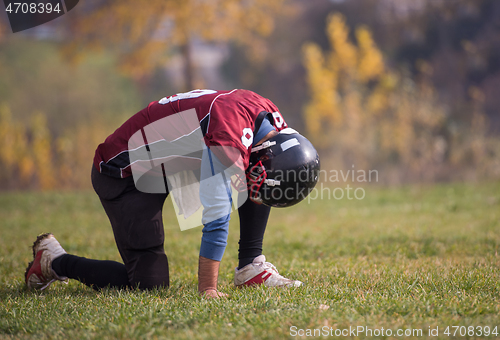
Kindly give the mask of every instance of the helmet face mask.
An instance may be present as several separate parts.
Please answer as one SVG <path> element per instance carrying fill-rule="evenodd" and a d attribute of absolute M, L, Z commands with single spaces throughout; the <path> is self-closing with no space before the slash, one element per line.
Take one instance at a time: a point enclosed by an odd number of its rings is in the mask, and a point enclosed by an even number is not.
<path fill-rule="evenodd" d="M 320 165 L 318 154 L 310 142 L 294 130 L 287 128 L 263 143 L 263 144 L 252 149 L 249 166 L 246 173 L 249 198 L 256 203 L 277 207 L 287 207 L 298 203 L 308 196 L 318 181 Z"/>
<path fill-rule="evenodd" d="M 262 203 L 259 198 L 258 194 L 264 182 L 267 178 L 267 173 L 260 159 L 259 162 L 248 169 L 246 173 L 247 184 L 249 193 L 249 198 L 255 202 L 260 204 Z"/>

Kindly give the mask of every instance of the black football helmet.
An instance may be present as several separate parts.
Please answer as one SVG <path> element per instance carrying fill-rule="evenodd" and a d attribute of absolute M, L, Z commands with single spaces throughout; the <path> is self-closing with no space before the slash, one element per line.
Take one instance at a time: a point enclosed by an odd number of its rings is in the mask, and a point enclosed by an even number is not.
<path fill-rule="evenodd" d="M 286 128 L 273 137 L 259 145 L 252 148 L 249 164 L 246 174 L 249 197 L 254 202 L 274 207 L 288 207 L 298 203 L 308 196 L 315 186 L 319 178 L 320 164 L 319 155 L 309 140 L 291 128 Z"/>

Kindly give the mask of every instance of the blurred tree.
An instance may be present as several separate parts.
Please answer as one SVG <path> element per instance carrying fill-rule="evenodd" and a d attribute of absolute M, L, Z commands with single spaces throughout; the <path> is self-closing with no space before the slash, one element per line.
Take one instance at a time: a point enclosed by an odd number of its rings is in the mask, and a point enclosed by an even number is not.
<path fill-rule="evenodd" d="M 245 57 L 245 52 L 233 46 L 231 55 L 225 66 L 225 74 L 236 87 L 249 88 L 269 95 L 286 114 L 289 121 L 300 128 L 303 123 L 300 117 L 302 107 L 307 99 L 304 95 L 306 88 L 304 72 L 297 52 L 305 41 L 313 41 L 323 49 L 329 48 L 329 40 L 324 29 L 328 13 L 339 12 L 343 14 L 353 40 L 355 27 L 365 26 L 369 27 L 373 40 L 384 54 L 386 63 L 393 69 L 401 71 L 411 78 L 420 77 L 420 66 L 424 61 L 431 71 L 428 75 L 440 103 L 447 106 L 450 120 L 459 125 L 468 124 L 474 99 L 470 95 L 471 85 L 484 93 L 483 110 L 488 116 L 490 133 L 498 133 L 500 129 L 500 28 L 498 22 L 500 15 L 500 0 L 454 0 L 446 1 L 424 0 L 355 0 L 341 1 L 315 0 L 305 1 L 297 0 L 293 2 L 298 14 L 291 18 L 279 18 L 274 32 L 267 40 L 267 48 L 271 57 L 260 65 Z"/>
<path fill-rule="evenodd" d="M 318 45 L 311 43 L 304 44 L 304 66 L 306 67 L 308 84 L 310 89 L 311 99 L 305 109 L 305 118 L 307 130 L 320 146 L 325 146 L 329 144 L 331 136 L 327 131 L 343 126 L 345 119 L 352 119 L 352 112 L 346 112 L 342 106 L 346 100 L 353 104 L 359 100 L 359 96 L 366 97 L 367 102 L 374 108 L 380 109 L 385 108 L 379 95 L 382 91 L 382 87 L 370 94 L 371 86 L 367 86 L 369 81 L 376 81 L 381 85 L 383 76 L 391 77 L 385 74 L 385 69 L 381 53 L 374 44 L 369 30 L 365 27 L 361 27 L 356 30 L 357 46 L 351 43 L 349 36 L 349 29 L 345 23 L 345 18 L 339 13 L 330 16 L 327 26 L 327 34 L 330 40 L 331 52 L 325 56 Z M 375 115 L 376 109 L 369 112 Z"/>
<path fill-rule="evenodd" d="M 305 81 L 305 71 L 302 64 L 302 59 L 300 51 L 304 42 L 313 40 L 318 42 L 320 34 L 324 35 L 324 17 L 331 7 L 331 2 L 323 0 L 304 1 L 300 0 L 292 0 L 288 2 L 286 15 L 277 16 L 275 22 L 275 29 L 264 41 L 265 45 L 262 51 L 265 58 L 257 59 L 251 57 L 242 46 L 234 43 L 230 44 L 230 54 L 222 66 L 221 71 L 227 83 L 233 88 L 246 88 L 262 94 L 274 101 L 283 113 L 288 124 L 304 133 L 304 124 L 302 114 L 302 110 L 307 97 L 307 87 Z M 325 46 L 327 42 L 325 37 Z"/>
<path fill-rule="evenodd" d="M 500 131 L 500 27 L 499 23 L 500 13 L 500 0 L 461 0 L 445 1 L 423 0 L 419 1 L 409 0 L 349 0 L 335 6 L 334 10 L 342 12 L 351 28 L 364 24 L 369 26 L 379 47 L 385 52 L 389 64 L 409 70 L 412 77 L 418 76 L 422 60 L 433 70 L 429 77 L 441 101 L 450 107 L 449 113 L 460 125 L 470 120 L 471 108 L 475 101 L 471 94 L 472 87 L 483 92 L 482 110 L 489 116 L 491 132 Z"/>
<path fill-rule="evenodd" d="M 120 53 L 120 62 L 123 70 L 137 79 L 146 76 L 162 63 L 173 53 L 179 53 L 183 55 L 185 70 L 185 88 L 190 89 L 196 87 L 196 76 L 191 54 L 191 42 L 195 37 L 207 41 L 220 42 L 235 41 L 248 47 L 247 52 L 255 58 L 261 58 L 264 46 L 261 40 L 272 32 L 274 25 L 274 16 L 283 12 L 287 0 L 188 0 L 184 1 L 168 0 L 157 0 L 141 3 L 131 0 L 100 0 L 87 2 L 72 12 L 71 27 L 67 41 L 66 54 L 75 58 L 91 49 L 111 47 Z"/>
<path fill-rule="evenodd" d="M 109 53 L 95 54 L 84 59 L 76 66 L 71 66 L 60 57 L 57 43 L 28 39 L 24 36 L 11 35 L 0 46 L 0 189 L 10 189 L 33 188 L 42 190 L 65 187 L 79 188 L 90 187 L 88 174 L 96 146 L 100 143 L 126 118 L 143 107 L 133 81 L 117 74 L 113 69 L 114 63 L 113 56 Z"/>
<path fill-rule="evenodd" d="M 56 138 L 62 134 L 64 130 L 95 119 L 111 120 L 139 110 L 142 105 L 138 97 L 136 87 L 132 80 L 119 75 L 113 70 L 114 58 L 110 53 L 95 54 L 86 58 L 76 67 L 70 65 L 62 59 L 58 51 L 58 43 L 39 41 L 18 37 L 12 37 L 5 43 L 0 45 L 0 103 L 8 104 L 16 120 L 28 127 L 34 112 L 43 112 L 47 117 L 47 121 L 51 134 Z"/>
<path fill-rule="evenodd" d="M 46 116 L 39 112 L 32 116 L 31 132 L 33 137 L 31 149 L 35 168 L 40 189 L 45 190 L 55 188 L 57 175 L 54 170 L 54 163 L 53 165 L 54 158 L 52 154 L 52 144 L 51 135 L 47 125 L 47 121 Z"/>
<path fill-rule="evenodd" d="M 29 150 L 26 129 L 22 124 L 13 120 L 11 112 L 7 105 L 3 104 L 0 107 L 0 175 L 1 183 L 0 188 L 14 188 L 25 187 L 30 181 L 34 173 L 34 162 Z"/>
<path fill-rule="evenodd" d="M 356 43 L 352 42 L 350 31 L 342 14 L 336 13 L 329 17 L 326 30 L 330 43 L 330 50 L 325 52 L 315 43 L 304 44 L 304 65 L 307 71 L 310 99 L 305 108 L 304 117 L 308 134 L 315 145 L 319 147 L 328 164 L 334 165 L 335 169 L 350 168 L 375 169 L 386 172 L 385 181 L 391 182 L 412 181 L 425 181 L 450 178 L 450 168 L 462 170 L 455 172 L 463 176 L 468 170 L 476 176 L 495 176 L 500 144 L 498 138 L 488 138 L 486 118 L 481 110 L 482 92 L 477 89 L 470 95 L 476 98 L 469 126 L 454 132 L 448 123 L 449 111 L 439 101 L 431 80 L 432 67 L 423 61 L 418 64 L 419 72 L 415 78 L 392 70 L 384 63 L 383 56 L 373 40 L 370 30 L 362 26 L 355 30 Z"/>

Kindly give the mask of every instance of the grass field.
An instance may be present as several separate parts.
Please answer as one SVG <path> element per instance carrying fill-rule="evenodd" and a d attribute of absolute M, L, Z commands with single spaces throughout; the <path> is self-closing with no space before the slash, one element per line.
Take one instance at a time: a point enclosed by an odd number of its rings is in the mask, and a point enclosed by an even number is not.
<path fill-rule="evenodd" d="M 500 182 L 475 185 L 460 184 L 392 189 L 367 188 L 364 200 L 327 199 L 304 202 L 294 208 L 273 211 L 266 235 L 264 254 L 286 276 L 302 280 L 306 286 L 295 289 L 235 289 L 232 284 L 234 268 L 237 264 L 238 223 L 235 215 L 231 224 L 229 243 L 221 266 L 219 286 L 230 298 L 218 300 L 205 300 L 196 294 L 198 251 L 202 228 L 181 232 L 177 226 L 170 201 L 165 207 L 166 238 L 165 246 L 171 267 L 171 287 L 167 290 L 147 292 L 107 290 L 96 292 L 73 280 L 67 285 L 56 283 L 43 293 L 25 291 L 23 277 L 26 264 L 31 260 L 30 246 L 39 232 L 53 232 L 68 252 L 92 258 L 120 260 L 107 219 L 96 196 L 91 192 L 65 193 L 1 193 L 0 199 L 0 338 L 73 339 L 135 339 L 253 339 L 306 338 L 310 335 L 339 335 L 343 338 L 414 338 L 438 334 L 436 338 L 479 337 L 496 338 L 500 328 Z"/>

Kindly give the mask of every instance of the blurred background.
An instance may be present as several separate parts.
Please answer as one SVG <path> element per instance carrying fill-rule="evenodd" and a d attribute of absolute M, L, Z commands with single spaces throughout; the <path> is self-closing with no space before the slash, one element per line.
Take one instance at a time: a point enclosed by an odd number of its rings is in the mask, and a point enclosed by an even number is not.
<path fill-rule="evenodd" d="M 386 185 L 456 181 L 498 180 L 500 176 L 500 0 L 152 0 L 145 2 L 126 0 L 82 0 L 71 12 L 49 23 L 15 34 L 11 33 L 4 10 L 0 15 L 0 190 L 49 190 L 90 188 L 90 168 L 96 147 L 129 117 L 151 102 L 166 96 L 199 88 L 227 90 L 241 88 L 252 90 L 272 100 L 280 109 L 288 123 L 308 137 L 319 150 L 324 170 L 377 170 L 379 183 Z"/>

